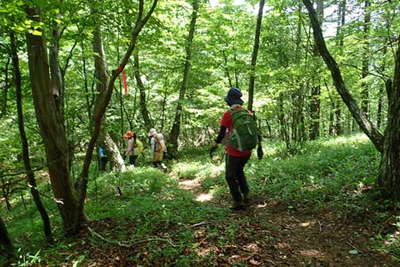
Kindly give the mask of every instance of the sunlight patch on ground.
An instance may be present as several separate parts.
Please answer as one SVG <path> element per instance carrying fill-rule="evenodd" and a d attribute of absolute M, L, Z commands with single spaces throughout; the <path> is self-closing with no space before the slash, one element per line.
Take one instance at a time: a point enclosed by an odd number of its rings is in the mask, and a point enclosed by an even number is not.
<path fill-rule="evenodd" d="M 200 189 L 201 189 L 201 186 L 200 179 L 195 179 L 193 180 L 188 180 L 180 181 L 179 183 L 179 187 L 182 189 L 191 191 L 194 194 L 195 198 L 196 201 L 203 202 L 211 201 L 213 199 L 214 195 L 213 189 L 208 192 L 195 192 Z"/>
<path fill-rule="evenodd" d="M 183 189 L 188 190 L 193 190 L 200 187 L 202 185 L 197 181 L 199 180 L 187 180 L 179 182 L 179 186 Z"/>
<path fill-rule="evenodd" d="M 299 225 L 303 227 L 307 227 L 315 225 L 316 222 L 314 221 L 305 221 L 307 222 L 303 222 L 299 224 Z"/>
<path fill-rule="evenodd" d="M 213 194 L 209 192 L 210 193 L 203 193 L 199 194 L 196 198 L 196 201 L 203 202 L 209 201 L 213 199 Z"/>

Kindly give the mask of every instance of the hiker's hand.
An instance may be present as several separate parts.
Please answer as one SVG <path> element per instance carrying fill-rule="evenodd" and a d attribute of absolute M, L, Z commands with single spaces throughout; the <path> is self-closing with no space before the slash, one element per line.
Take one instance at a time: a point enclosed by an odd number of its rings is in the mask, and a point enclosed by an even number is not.
<path fill-rule="evenodd" d="M 260 161 L 262 159 L 264 154 L 262 148 L 262 147 L 260 144 L 257 149 L 257 156 Z"/>
<path fill-rule="evenodd" d="M 218 146 L 216 143 L 211 147 L 210 152 L 210 158 L 212 158 L 214 153 L 216 150 Z"/>

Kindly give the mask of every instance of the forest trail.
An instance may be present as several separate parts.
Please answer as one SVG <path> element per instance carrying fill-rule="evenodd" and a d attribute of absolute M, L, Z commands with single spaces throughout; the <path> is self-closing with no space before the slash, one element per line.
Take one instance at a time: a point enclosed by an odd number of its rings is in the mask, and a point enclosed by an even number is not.
<path fill-rule="evenodd" d="M 231 266 L 235 264 L 246 262 L 250 266 L 394 266 L 390 264 L 382 264 L 393 262 L 388 256 L 371 248 L 371 239 L 374 234 L 374 230 L 366 226 L 373 224 L 368 219 L 367 213 L 363 218 L 352 217 L 350 213 L 343 218 L 332 210 L 313 211 L 306 207 L 295 209 L 277 201 L 271 200 L 263 196 L 253 196 L 251 204 L 245 211 L 234 212 L 230 213 L 229 218 L 217 227 L 222 229 L 232 227 L 232 222 L 238 223 L 239 229 L 234 237 L 236 245 L 229 245 L 224 247 L 218 244 L 217 239 L 210 238 L 207 232 L 207 222 L 200 223 L 195 233 L 196 240 L 199 245 L 197 248 L 199 256 L 211 253 L 218 255 L 217 266 Z M 192 192 L 195 200 L 211 205 L 226 208 L 230 205 L 229 200 L 223 199 L 215 200 L 210 192 L 203 189 L 199 179 L 180 179 L 179 184 L 180 188 Z"/>

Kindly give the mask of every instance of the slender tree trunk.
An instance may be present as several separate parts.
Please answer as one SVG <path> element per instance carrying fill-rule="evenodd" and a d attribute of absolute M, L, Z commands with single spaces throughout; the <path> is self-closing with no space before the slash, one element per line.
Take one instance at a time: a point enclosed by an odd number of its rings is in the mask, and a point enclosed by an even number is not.
<path fill-rule="evenodd" d="M 314 9 L 310 0 L 302 0 L 308 10 L 311 23 L 313 30 L 314 37 L 320 53 L 330 71 L 337 90 L 340 95 L 352 114 L 352 115 L 366 135 L 368 136 L 378 151 L 383 152 L 383 136 L 370 121 L 365 114 L 360 109 L 356 102 L 348 90 L 345 84 L 339 68 L 335 60 L 331 55 L 327 49 L 325 41 L 323 37 L 321 28 L 318 21 L 316 13 Z"/>
<path fill-rule="evenodd" d="M 93 100 L 92 102 L 90 99 L 90 95 L 88 83 L 87 69 L 86 64 L 86 57 L 84 53 L 85 51 L 85 47 L 83 41 L 81 41 L 82 59 L 82 69 L 84 81 L 85 95 L 86 104 L 88 119 L 90 120 L 92 117 L 91 110 Z"/>
<path fill-rule="evenodd" d="M 23 161 L 27 175 L 28 182 L 34 202 L 42 218 L 45 236 L 47 241 L 51 242 L 53 241 L 52 236 L 50 221 L 49 217 L 43 204 L 40 197 L 37 187 L 29 156 L 29 149 L 28 140 L 26 136 L 24 124 L 24 119 L 22 103 L 21 75 L 19 65 L 19 60 L 17 52 L 17 42 L 14 34 L 12 32 L 10 33 L 12 61 L 14 72 L 14 78 L 16 90 L 16 98 L 18 118 L 18 125 L 20 134 L 22 149 L 22 153 Z"/>
<path fill-rule="evenodd" d="M 320 78 L 318 74 L 316 74 L 313 80 L 313 85 L 312 83 L 311 90 L 310 109 L 311 127 L 309 136 L 310 140 L 315 140 L 320 134 L 320 99 L 321 91 Z M 321 27 L 323 23 L 324 17 L 324 5 L 322 0 L 317 0 L 317 13 L 319 22 Z M 317 46 L 314 43 L 313 56 L 318 65 L 318 70 L 320 65 L 318 59 L 319 55 Z"/>
<path fill-rule="evenodd" d="M 5 116 L 7 113 L 8 92 L 8 90 L 10 86 L 8 75 L 9 71 L 10 58 L 8 56 L 7 61 L 4 70 L 5 77 L 4 82 L 3 93 L 2 97 L 3 101 L 2 102 L 1 109 L 0 118 Z"/>
<path fill-rule="evenodd" d="M 222 54 L 224 62 L 224 66 L 225 74 L 228 80 L 229 86 L 231 89 L 233 86 L 231 77 L 228 67 L 228 58 L 224 50 L 222 50 Z"/>
<path fill-rule="evenodd" d="M 79 203 L 75 213 L 77 214 L 83 213 L 85 199 L 86 199 L 89 169 L 92 159 L 95 146 L 100 132 L 103 117 L 110 101 L 116 80 L 123 70 L 128 62 L 135 48 L 140 33 L 152 14 L 157 4 L 158 0 L 154 0 L 149 10 L 145 16 L 143 16 L 144 8 L 144 0 L 139 0 L 139 7 L 135 25 L 130 38 L 130 43 L 126 52 L 122 59 L 120 60 L 118 68 L 114 69 L 111 76 L 106 89 L 100 93 L 94 108 L 93 122 L 94 128 L 88 146 L 83 164 L 82 170 L 78 180 L 79 188 Z M 78 217 L 75 215 L 75 231 L 79 230 L 79 224 Z"/>
<path fill-rule="evenodd" d="M 134 53 L 134 74 L 140 93 L 139 101 L 141 114 L 143 118 L 144 124 L 146 128 L 147 132 L 148 131 L 155 126 L 154 125 L 151 119 L 150 114 L 147 108 L 146 99 L 146 90 L 141 78 L 140 71 L 140 65 L 138 52 L 137 49 Z"/>
<path fill-rule="evenodd" d="M 388 82 L 384 81 L 384 85 L 379 87 L 378 98 L 377 117 L 377 124 L 378 130 L 381 126 L 382 122 L 382 115 L 384 96 L 384 88 L 387 88 L 386 91 L 389 91 L 387 87 L 387 83 Z M 384 73 L 386 68 L 386 62 L 387 46 L 385 45 L 382 56 L 383 58 L 382 69 L 382 73 Z"/>
<path fill-rule="evenodd" d="M 92 43 L 94 55 L 95 70 L 96 88 L 98 92 L 103 92 L 107 89 L 108 83 L 107 65 L 103 45 L 101 26 L 101 17 L 97 12 L 94 7 L 91 12 L 96 19 L 96 24 L 95 28 L 93 32 L 93 39 Z M 116 145 L 106 129 L 102 128 L 101 130 L 100 136 L 104 136 L 104 139 L 100 137 L 99 143 L 103 143 L 104 146 L 109 156 L 115 171 L 124 171 L 126 167 L 117 145 Z M 102 0 L 101 2 L 96 4 L 102 4 Z"/>
<path fill-rule="evenodd" d="M 193 0 L 192 4 L 193 8 L 189 29 L 189 33 L 187 38 L 185 47 L 186 55 L 184 67 L 183 77 L 179 93 L 179 97 L 175 115 L 173 125 L 169 134 L 171 147 L 169 152 L 172 156 L 176 156 L 178 149 L 178 140 L 180 133 L 181 118 L 183 110 L 183 103 L 187 89 L 188 85 L 191 66 L 192 54 L 192 45 L 195 32 L 196 22 L 198 14 L 199 6 L 199 0 Z"/>
<path fill-rule="evenodd" d="M 294 91 L 291 95 L 291 99 L 293 108 L 291 114 L 292 112 L 292 139 L 296 145 L 302 143 L 305 139 L 304 115 L 303 109 L 304 107 L 303 85 L 299 85 L 299 88 Z"/>
<path fill-rule="evenodd" d="M 164 129 L 166 121 L 166 109 L 168 93 L 167 84 L 167 80 L 168 78 L 165 79 L 164 87 L 163 98 L 162 102 L 161 119 L 161 129 Z M 169 137 L 166 138 L 167 143 L 169 143 Z"/>
<path fill-rule="evenodd" d="M 284 108 L 284 96 L 282 92 L 279 94 L 278 101 L 278 119 L 280 127 L 279 126 L 281 140 L 282 139 L 285 142 L 287 149 L 290 149 L 291 145 L 290 144 L 290 139 L 288 131 L 287 120 L 285 117 L 286 112 Z"/>
<path fill-rule="evenodd" d="M 311 91 L 310 115 L 311 119 L 311 127 L 309 136 L 310 140 L 314 140 L 318 137 L 320 136 L 320 99 L 321 89 L 320 85 L 319 85 L 312 86 Z"/>
<path fill-rule="evenodd" d="M 235 47 L 233 47 L 233 51 L 235 67 L 234 71 L 235 81 L 235 86 L 236 88 L 240 88 L 239 77 L 239 73 L 237 68 L 238 64 L 237 55 Z"/>
<path fill-rule="evenodd" d="M 343 129 L 341 121 L 341 116 L 342 118 L 341 112 L 340 101 L 335 101 L 335 110 L 334 108 L 335 116 L 335 132 L 337 136 L 339 136 L 343 134 Z"/>
<path fill-rule="evenodd" d="M 42 36 L 34 35 L 29 33 L 26 35 L 28 54 L 28 59 L 32 91 L 37 120 L 45 147 L 49 174 L 53 191 L 62 218 L 64 229 L 67 234 L 71 233 L 76 216 L 80 218 L 78 221 L 82 223 L 83 213 L 77 213 L 77 203 L 72 189 L 69 165 L 69 153 L 68 144 L 61 115 L 58 111 L 50 86 L 50 76 L 46 45 L 42 32 Z M 37 7 L 31 7 L 27 9 L 28 17 L 34 21 L 40 22 L 41 16 Z"/>
<path fill-rule="evenodd" d="M 1 255 L 5 255 L 7 259 L 9 259 L 14 256 L 14 248 L 10 239 L 8 233 L 6 226 L 2 218 L 0 216 L 0 253 Z"/>
<path fill-rule="evenodd" d="M 364 3 L 365 4 L 364 9 L 364 21 L 363 30 L 364 34 L 363 39 L 363 44 L 362 69 L 361 73 L 362 83 L 361 82 L 362 91 L 361 93 L 362 97 L 361 108 L 364 113 L 368 116 L 369 108 L 369 87 L 367 81 L 365 80 L 368 76 L 369 70 L 369 59 L 370 55 L 369 42 L 369 32 L 370 26 L 369 26 L 371 19 L 371 13 L 369 9 L 370 7 L 370 0 L 365 0 Z"/>
<path fill-rule="evenodd" d="M 347 6 L 346 0 L 339 0 L 339 10 L 337 26 L 337 33 L 336 33 L 338 41 L 337 45 L 339 46 L 339 52 L 342 56 L 343 54 L 344 42 L 344 37 L 342 29 L 343 28 L 345 24 L 346 12 L 346 4 Z M 333 134 L 337 136 L 342 135 L 343 131 L 341 116 L 342 111 L 341 110 L 340 99 L 338 99 L 335 95 L 332 99 L 334 108 L 333 111 L 334 124 L 333 125 Z"/>
<path fill-rule="evenodd" d="M 265 5 L 265 0 L 260 0 L 259 5 L 259 9 L 257 18 L 256 27 L 252 57 L 250 69 L 249 89 L 248 90 L 248 110 L 253 110 L 254 91 L 256 72 L 256 67 L 258 52 L 259 48 L 260 36 L 262 22 L 264 3 Z"/>

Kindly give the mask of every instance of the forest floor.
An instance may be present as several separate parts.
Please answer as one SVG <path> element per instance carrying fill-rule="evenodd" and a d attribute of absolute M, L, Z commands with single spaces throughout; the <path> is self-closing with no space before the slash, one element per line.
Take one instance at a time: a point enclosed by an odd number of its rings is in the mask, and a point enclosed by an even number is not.
<path fill-rule="evenodd" d="M 200 244 L 199 249 L 205 253 L 212 251 L 219 253 L 218 266 L 229 266 L 245 262 L 250 266 L 394 266 L 400 264 L 394 262 L 387 254 L 379 252 L 371 247 L 371 239 L 377 234 L 376 229 L 366 213 L 363 217 L 348 216 L 344 218 L 333 210 L 323 209 L 317 212 L 306 206 L 294 208 L 278 201 L 271 200 L 266 196 L 254 196 L 247 210 L 232 212 L 221 227 L 228 227 L 232 220 L 243 220 L 235 240 L 235 245 L 221 248 L 215 243 L 207 239 L 206 227 L 199 227 L 197 231 L 197 240 Z M 181 180 L 180 184 L 183 189 L 190 190 L 198 201 L 205 199 L 212 205 L 222 207 L 230 206 L 229 202 L 221 199 L 214 201 L 207 191 L 203 190 L 199 182 L 192 180 Z M 379 231 L 386 231 L 382 227 Z"/>
<path fill-rule="evenodd" d="M 89 187 L 85 209 L 90 219 L 89 227 L 81 232 L 78 238 L 68 239 L 62 236 L 62 227 L 56 206 L 50 199 L 46 199 L 58 243 L 44 246 L 41 222 L 33 204 L 27 208 L 20 204 L 6 218 L 15 246 L 19 249 L 18 258 L 14 266 L 214 266 L 400 266 L 400 218 L 399 207 L 375 197 L 371 188 L 375 180 L 379 156 L 371 144 L 362 135 L 340 139 L 320 141 L 305 148 L 301 154 L 293 156 L 281 155 L 276 146 L 269 146 L 264 160 L 251 159 L 245 169 L 251 191 L 251 203 L 245 211 L 230 211 L 231 198 L 224 178 L 224 163 L 221 156 L 211 161 L 205 148 L 185 152 L 181 160 L 168 162 L 169 172 L 165 173 L 151 167 L 143 160 L 140 167 L 121 173 L 94 173 Z M 42 190 L 50 194 L 50 186 L 45 184 Z M 122 189 L 123 195 L 116 194 L 117 187 Z"/>
<path fill-rule="evenodd" d="M 270 199 L 266 196 L 253 195 L 252 200 L 248 208 L 242 211 L 228 212 L 225 220 L 203 221 L 187 226 L 192 229 L 194 247 L 182 250 L 182 255 L 194 253 L 200 258 L 211 258 L 203 261 L 196 260 L 182 264 L 171 264 L 171 259 L 160 256 L 152 258 L 148 242 L 165 243 L 171 247 L 179 246 L 179 240 L 175 238 L 180 228 L 163 229 L 161 233 L 156 237 L 145 238 L 133 243 L 118 242 L 98 236 L 107 246 L 94 246 L 90 240 L 96 237 L 97 233 L 105 233 L 119 226 L 112 218 L 92 222 L 91 226 L 95 234 L 86 232 L 82 233 L 82 240 L 88 239 L 78 247 L 74 246 L 74 255 L 84 254 L 89 255 L 91 266 L 191 266 L 195 265 L 204 266 L 398 266 L 398 262 L 394 261 L 390 255 L 372 247 L 374 236 L 382 232 L 389 232 L 393 230 L 389 222 L 377 225 L 370 219 L 368 212 L 356 216 L 340 214 L 329 208 L 316 210 L 304 205 L 294 207 L 277 200 Z M 172 173 L 173 178 L 179 180 L 179 187 L 192 193 L 195 200 L 218 209 L 227 209 L 231 203 L 228 198 L 214 198 L 210 192 L 202 187 L 201 182 L 197 179 L 187 179 L 179 177 Z M 132 260 L 135 251 L 142 251 L 140 259 Z M 226 236 L 226 242 L 221 242 L 221 236 Z M 134 228 L 132 224 L 127 226 Z"/>

